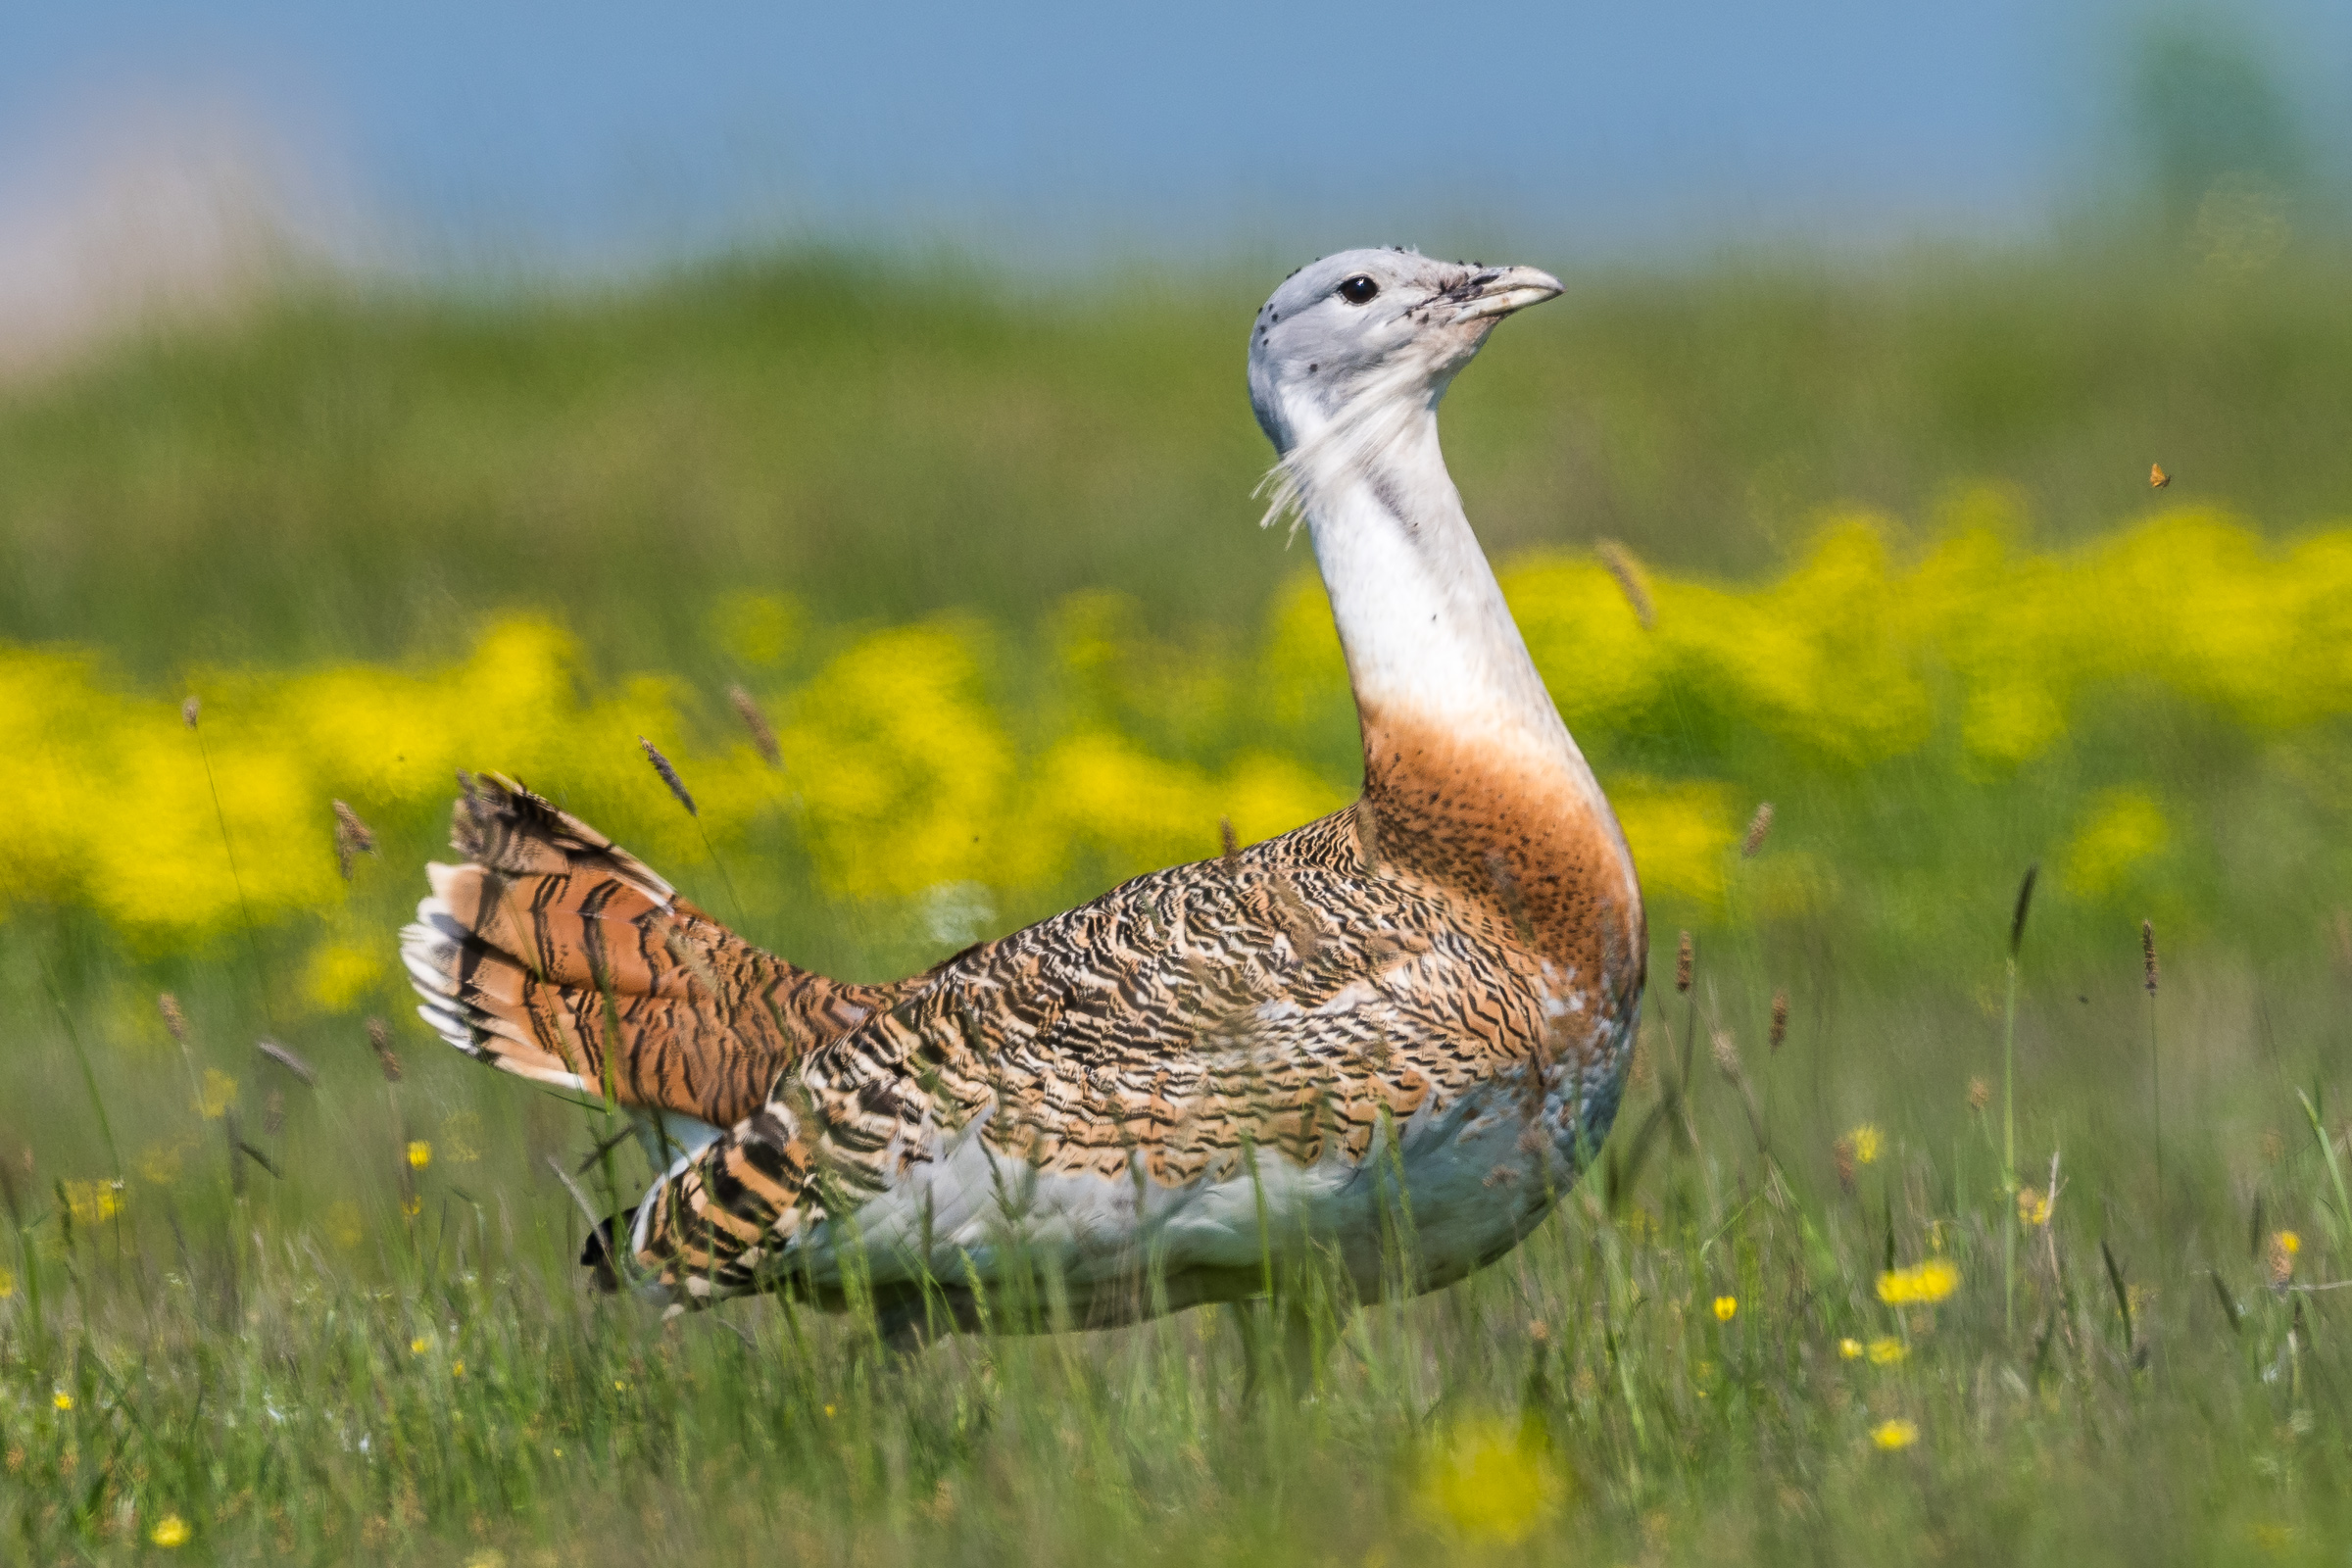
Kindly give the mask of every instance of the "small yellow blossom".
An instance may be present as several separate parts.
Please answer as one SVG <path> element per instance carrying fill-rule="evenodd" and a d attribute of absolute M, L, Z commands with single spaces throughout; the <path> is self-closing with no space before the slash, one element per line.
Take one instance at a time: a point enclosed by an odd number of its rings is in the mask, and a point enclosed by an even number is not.
<path fill-rule="evenodd" d="M 429 1347 L 428 1339 L 422 1337 L 412 1338 L 410 1345 L 411 1353 L 416 1355 L 423 1355 Z"/>
<path fill-rule="evenodd" d="M 1738 1298 L 1728 1295 L 1716 1297 L 1713 1302 L 1713 1313 L 1719 1321 L 1729 1322 L 1736 1316 L 1739 1306 Z"/>
<path fill-rule="evenodd" d="M 73 1395 L 63 1390 L 54 1392 L 52 1402 L 55 1409 L 61 1412 L 71 1412 L 75 1406 L 75 1400 Z"/>
<path fill-rule="evenodd" d="M 412 1141 L 407 1148 L 407 1161 L 413 1169 L 423 1170 L 430 1164 L 432 1157 L 432 1148 L 429 1142 L 421 1141 Z"/>
<path fill-rule="evenodd" d="M 823 1412 L 828 1419 L 833 1418 L 836 1412 L 835 1405 L 828 1403 L 823 1408 Z"/>
<path fill-rule="evenodd" d="M 1867 1348 L 1868 1357 L 1874 1365 L 1888 1365 L 1902 1360 L 1907 1352 L 1900 1340 L 1890 1337 L 1880 1337 L 1872 1340 Z"/>
<path fill-rule="evenodd" d="M 74 1224 L 95 1225 L 112 1218 L 122 1210 L 124 1196 L 121 1182 L 100 1180 L 63 1182 L 62 1186 Z"/>
<path fill-rule="evenodd" d="M 2052 1206 L 2047 1194 L 2031 1189 L 2022 1189 L 2017 1196 L 2017 1210 L 2020 1221 L 2031 1228 L 2044 1225 L 2049 1221 Z"/>
<path fill-rule="evenodd" d="M 421 1211 L 421 1200 L 419 1197 L 412 1196 L 403 1201 L 401 1205 L 403 1213 L 412 1218 L 418 1216 Z"/>
<path fill-rule="evenodd" d="M 205 1072 L 200 1093 L 194 1106 L 206 1120 L 220 1120 L 236 1105 L 238 1095 L 237 1079 L 216 1068 L 208 1068 Z"/>
<path fill-rule="evenodd" d="M 16 1283 L 13 1271 L 0 1266 L 0 1299 L 10 1298 L 15 1293 Z"/>
<path fill-rule="evenodd" d="M 171 1144 L 150 1145 L 141 1154 L 138 1163 L 141 1176 L 152 1185 L 168 1187 L 175 1183 L 181 1175 L 184 1154 L 192 1145 L 191 1141 L 183 1139 Z"/>
<path fill-rule="evenodd" d="M 390 964 L 378 945 L 329 941 L 313 952 L 301 982 L 306 997 L 325 1012 L 351 1011 L 389 970 Z"/>
<path fill-rule="evenodd" d="M 465 1378 L 466 1371 L 466 1363 L 461 1359 L 453 1362 L 451 1368 L 453 1378 Z"/>
<path fill-rule="evenodd" d="M 1934 1258 L 1910 1268 L 1883 1273 L 1878 1277 L 1877 1292 L 1881 1300 L 1889 1304 L 1933 1304 L 1946 1299 L 1960 1284 L 1960 1275 L 1955 1265 L 1945 1259 Z"/>
<path fill-rule="evenodd" d="M 174 1549 L 186 1544 L 192 1535 L 191 1528 L 181 1517 L 174 1513 L 167 1515 L 155 1525 L 150 1533 L 150 1540 L 155 1545 L 167 1549 Z"/>
<path fill-rule="evenodd" d="M 1864 1354 L 1864 1348 L 1858 1340 L 1850 1338 L 1841 1338 L 1837 1348 L 1840 1358 L 1849 1360 L 1858 1358 Z"/>
<path fill-rule="evenodd" d="M 1879 1448 L 1889 1451 L 1899 1450 L 1916 1443 L 1919 1435 L 1917 1426 L 1910 1421 L 1898 1418 L 1886 1421 L 1871 1429 L 1872 1440 Z"/>
<path fill-rule="evenodd" d="M 1471 1421 L 1454 1433 L 1435 1455 L 1421 1489 L 1421 1506 L 1467 1537 L 1505 1544 L 1526 1540 L 1558 1501 L 1559 1481 L 1514 1428 L 1496 1420 Z"/>
<path fill-rule="evenodd" d="M 1848 1136 L 1855 1159 L 1861 1164 L 1868 1165 L 1876 1161 L 1883 1150 L 1883 1135 L 1875 1125 L 1866 1123 L 1854 1128 Z"/>
<path fill-rule="evenodd" d="M 2299 1234 L 2290 1230 L 2282 1230 L 2278 1232 L 2275 1239 L 2279 1250 L 2288 1255 L 2293 1256 L 2299 1253 L 2301 1247 Z"/>

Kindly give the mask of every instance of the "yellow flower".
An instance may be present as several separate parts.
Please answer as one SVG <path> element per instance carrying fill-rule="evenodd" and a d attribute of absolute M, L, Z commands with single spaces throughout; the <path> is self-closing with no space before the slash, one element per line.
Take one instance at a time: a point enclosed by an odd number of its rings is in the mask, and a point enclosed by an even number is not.
<path fill-rule="evenodd" d="M 1875 1125 L 1866 1123 L 1857 1126 L 1848 1135 L 1855 1158 L 1861 1165 L 1873 1164 L 1883 1151 L 1883 1135 Z"/>
<path fill-rule="evenodd" d="M 411 1218 L 416 1217 L 421 1211 L 421 1201 L 420 1198 L 413 1196 L 402 1202 L 402 1211 Z"/>
<path fill-rule="evenodd" d="M 466 1363 L 461 1359 L 453 1362 L 451 1368 L 453 1378 L 463 1379 L 466 1373 Z"/>
<path fill-rule="evenodd" d="M 2288 1230 L 2281 1230 L 2276 1234 L 2276 1241 L 2279 1250 L 2290 1257 L 2299 1253 L 2301 1245 L 2298 1233 Z"/>
<path fill-rule="evenodd" d="M 1880 1449 L 1889 1451 L 1899 1450 L 1916 1443 L 1920 1432 L 1914 1423 L 1900 1418 L 1887 1420 L 1871 1429 L 1872 1440 Z"/>
<path fill-rule="evenodd" d="M 2067 891 L 2082 897 L 2103 898 L 2120 890 L 2132 868 L 2165 849 L 2172 835 L 2162 808 L 2144 792 L 2133 788 L 2105 791 L 2096 801 L 2090 816 L 2067 848 L 2060 878 Z"/>
<path fill-rule="evenodd" d="M 1713 1312 L 1719 1321 L 1730 1322 L 1737 1313 L 1739 1305 L 1737 1297 L 1727 1295 L 1717 1297 L 1713 1302 Z"/>
<path fill-rule="evenodd" d="M 1867 1350 L 1870 1361 L 1876 1365 L 1886 1365 L 1898 1362 L 1905 1357 L 1906 1351 L 1901 1342 L 1891 1337 L 1879 1337 L 1870 1341 Z"/>
<path fill-rule="evenodd" d="M 173 1549 L 185 1544 L 192 1535 L 191 1527 L 176 1513 L 166 1516 L 156 1524 L 150 1534 L 150 1540 L 155 1545 L 167 1549 Z"/>
<path fill-rule="evenodd" d="M 1840 1358 L 1849 1360 L 1861 1357 L 1865 1349 L 1860 1342 L 1851 1338 L 1843 1338 L 1838 1341 L 1838 1349 Z"/>
<path fill-rule="evenodd" d="M 121 1182 L 100 1180 L 69 1181 L 62 1184 L 69 1209 L 74 1223 L 83 1225 L 98 1224 L 119 1214 L 123 1206 L 123 1194 Z"/>
<path fill-rule="evenodd" d="M 55 1409 L 61 1412 L 71 1412 L 75 1406 L 75 1400 L 73 1395 L 63 1390 L 54 1392 L 52 1402 Z"/>
<path fill-rule="evenodd" d="M 2021 1189 L 2017 1196 L 2017 1208 L 2020 1221 L 2030 1227 L 2036 1227 L 2046 1224 L 2050 1218 L 2052 1205 L 2046 1194 L 2030 1189 Z"/>
<path fill-rule="evenodd" d="M 412 1169 L 422 1170 L 429 1166 L 432 1156 L 432 1147 L 427 1141 L 412 1141 L 407 1148 L 407 1160 Z"/>
<path fill-rule="evenodd" d="M 307 999 L 326 1012 L 350 1011 L 387 972 L 389 964 L 379 945 L 329 941 L 312 954 L 301 983 Z"/>
<path fill-rule="evenodd" d="M 1955 1265 L 1945 1259 L 1935 1258 L 1910 1268 L 1884 1273 L 1878 1279 L 1877 1292 L 1882 1301 L 1897 1305 L 1937 1303 L 1948 1298 L 1960 1284 L 1960 1275 Z"/>
<path fill-rule="evenodd" d="M 208 1068 L 205 1072 L 201 1091 L 194 1106 L 206 1120 L 220 1120 L 237 1103 L 238 1080 L 215 1068 Z"/>
<path fill-rule="evenodd" d="M 429 1341 L 423 1337 L 417 1337 L 411 1340 L 410 1348 L 413 1355 L 423 1355 L 429 1347 Z"/>
<path fill-rule="evenodd" d="M 1559 1481 L 1513 1429 L 1498 1421 L 1482 1418 L 1452 1433 L 1443 1449 L 1434 1456 L 1419 1498 L 1425 1510 L 1448 1522 L 1464 1536 L 1506 1544 L 1527 1539 L 1557 1500 Z"/>

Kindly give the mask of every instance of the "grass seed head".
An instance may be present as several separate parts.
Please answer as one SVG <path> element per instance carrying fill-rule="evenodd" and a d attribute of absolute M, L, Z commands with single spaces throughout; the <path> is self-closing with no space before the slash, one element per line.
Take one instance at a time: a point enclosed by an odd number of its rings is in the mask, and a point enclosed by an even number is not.
<path fill-rule="evenodd" d="M 1240 849 L 1237 835 L 1229 815 L 1222 815 L 1219 820 L 1219 825 L 1222 859 L 1228 872 L 1237 872 L 1241 869 Z"/>
<path fill-rule="evenodd" d="M 1655 621 L 1654 603 L 1639 566 L 1629 551 L 1614 539 L 1602 539 L 1595 542 L 1596 555 L 1617 584 L 1643 630 L 1652 629 Z"/>
<path fill-rule="evenodd" d="M 1676 989 L 1678 993 L 1688 993 L 1693 980 L 1694 953 L 1692 933 L 1685 928 L 1679 934 L 1676 970 Z"/>
<path fill-rule="evenodd" d="M 1775 993 L 1771 1005 L 1770 1026 L 1768 1036 L 1768 1050 L 1776 1054 L 1786 1041 L 1790 1007 L 1788 995 L 1784 989 Z"/>
<path fill-rule="evenodd" d="M 699 816 L 698 808 L 676 771 L 665 756 L 641 734 L 639 743 L 659 776 L 691 816 Z"/>
<path fill-rule="evenodd" d="M 190 1031 L 186 1016 L 176 996 L 169 991 L 158 994 L 158 1007 L 168 1031 L 184 1052 L 188 1047 L 190 1042 Z"/>
<path fill-rule="evenodd" d="M 1982 1077 L 1972 1077 L 1968 1087 L 1967 1098 L 1970 1108 L 1974 1111 L 1982 1112 L 1988 1107 L 1991 1092 L 1991 1087 L 1988 1081 Z"/>
<path fill-rule="evenodd" d="M 2038 861 L 2029 865 L 2021 881 L 2016 898 L 2009 937 L 2009 955 L 2013 962 L 2018 957 L 2022 947 L 2022 940 L 2038 872 Z"/>
<path fill-rule="evenodd" d="M 1771 802 L 1767 801 L 1758 805 L 1747 827 L 1741 850 L 1742 858 L 1751 858 L 1758 853 L 1770 831 L 1775 817 L 1775 808 Z"/>
<path fill-rule="evenodd" d="M 292 1074 L 306 1086 L 316 1086 L 316 1072 L 306 1060 L 288 1048 L 273 1040 L 265 1038 L 257 1042 L 257 1051 Z"/>
<path fill-rule="evenodd" d="M 2159 988 L 2159 963 L 2151 919 L 2143 919 L 2141 926 L 2141 941 L 2143 960 L 2143 973 L 2145 989 L 2152 999 L 2157 993 Z"/>
<path fill-rule="evenodd" d="M 2300 1237 L 2295 1231 L 2282 1230 L 2274 1234 L 2271 1240 L 2268 1256 L 2270 1282 L 2274 1289 L 2283 1289 L 2292 1279 L 2296 1258 L 2301 1249 Z"/>
<path fill-rule="evenodd" d="M 402 1065 L 392 1047 L 390 1028 L 383 1018 L 370 1016 L 367 1021 L 367 1029 L 371 1047 L 379 1062 L 379 1066 L 387 1083 L 398 1083 L 402 1076 Z"/>
<path fill-rule="evenodd" d="M 1728 1031 L 1717 1029 L 1712 1032 L 1710 1043 L 1712 1053 L 1720 1071 L 1728 1078 L 1736 1082 L 1741 1077 L 1741 1063 L 1736 1040 Z"/>
<path fill-rule="evenodd" d="M 749 691 L 741 685 L 734 685 L 728 690 L 729 701 L 745 723 L 760 754 L 771 766 L 782 768 L 783 762 L 779 745 L 763 713 Z"/>
<path fill-rule="evenodd" d="M 353 864 L 358 854 L 376 854 L 377 844 L 375 835 L 344 801 L 337 799 L 329 801 L 335 816 L 334 841 L 341 876 L 347 883 L 351 878 Z"/>
<path fill-rule="evenodd" d="M 198 729 L 201 710 L 200 700 L 194 694 L 183 699 L 180 711 L 184 726 L 190 730 Z"/>

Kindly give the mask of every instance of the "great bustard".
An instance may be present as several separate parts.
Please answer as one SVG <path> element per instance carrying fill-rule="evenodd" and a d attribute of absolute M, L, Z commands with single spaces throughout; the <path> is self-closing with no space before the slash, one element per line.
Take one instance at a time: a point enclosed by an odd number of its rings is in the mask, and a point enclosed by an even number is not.
<path fill-rule="evenodd" d="M 1269 1248 L 1310 1238 L 1369 1296 L 1394 1288 L 1395 1212 L 1410 1213 L 1415 1286 L 1444 1285 L 1510 1250 L 1547 1211 L 1605 1137 L 1616 1108 L 1644 979 L 1646 938 L 1638 883 L 1617 822 L 1532 663 L 1443 462 L 1435 415 L 1444 390 L 1502 317 L 1560 292 L 1547 274 L 1362 249 L 1325 258 L 1289 277 L 1255 318 L 1248 362 L 1253 408 L 1280 455 L 1270 518 L 1294 510 L 1311 532 L 1359 709 L 1366 779 L 1355 806 L 1261 844 L 1137 878 L 1085 905 L 890 985 L 836 983 L 747 945 L 597 832 L 515 786 L 474 779 L 455 810 L 460 866 L 439 866 L 402 948 L 429 1022 L 457 1047 L 516 1074 L 604 1096 L 641 1111 L 668 1161 L 626 1225 L 639 1289 L 664 1302 L 697 1302 L 789 1283 L 835 1303 L 854 1268 L 896 1331 L 920 1325 L 928 1298 L 966 1318 L 972 1287 L 1019 1265 L 1056 1270 L 1075 1323 L 1100 1325 L 1260 1290 Z"/>

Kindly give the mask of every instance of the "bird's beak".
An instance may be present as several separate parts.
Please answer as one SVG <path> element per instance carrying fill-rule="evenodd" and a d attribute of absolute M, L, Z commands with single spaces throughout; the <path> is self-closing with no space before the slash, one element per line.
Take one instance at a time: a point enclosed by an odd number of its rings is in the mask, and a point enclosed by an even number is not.
<path fill-rule="evenodd" d="M 1549 274 L 1531 267 L 1510 267 L 1479 281 L 1456 311 L 1452 320 L 1457 324 L 1486 318 L 1498 318 L 1550 299 L 1564 291 L 1560 282 Z"/>

